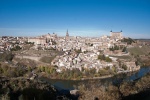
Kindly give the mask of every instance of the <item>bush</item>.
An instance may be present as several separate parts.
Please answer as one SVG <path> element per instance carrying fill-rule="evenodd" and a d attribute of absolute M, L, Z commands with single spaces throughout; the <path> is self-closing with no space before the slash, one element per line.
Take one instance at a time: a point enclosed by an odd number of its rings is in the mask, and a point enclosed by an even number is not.
<path fill-rule="evenodd" d="M 51 61 L 55 58 L 55 56 L 49 57 L 45 56 L 43 57 L 39 60 L 45 63 L 50 63 L 51 65 Z"/>
<path fill-rule="evenodd" d="M 123 52 L 127 52 L 127 48 L 125 46 L 122 51 Z"/>
<path fill-rule="evenodd" d="M 81 53 L 82 52 L 81 49 L 75 49 L 74 51 L 77 53 Z"/>
<path fill-rule="evenodd" d="M 12 61 L 13 57 L 14 59 L 14 54 L 13 54 L 10 52 L 5 52 L 1 54 L 0 55 L 0 61 Z"/>
<path fill-rule="evenodd" d="M 123 64 L 122 67 L 124 70 L 127 70 L 127 66 Z"/>
<path fill-rule="evenodd" d="M 132 43 L 136 43 L 135 42 L 133 39 L 129 38 L 125 38 L 120 41 L 122 42 L 126 42 L 126 43 L 131 45 Z"/>
<path fill-rule="evenodd" d="M 98 59 L 103 60 L 107 62 L 112 62 L 112 59 L 108 57 L 105 57 L 105 55 L 98 55 Z"/>
<path fill-rule="evenodd" d="M 23 49 L 21 47 L 17 45 L 16 47 L 15 45 L 15 47 L 10 50 L 12 51 L 17 51 Z"/>
<path fill-rule="evenodd" d="M 119 50 L 119 46 L 115 45 L 114 46 L 114 47 L 109 48 L 110 51 Z"/>
<path fill-rule="evenodd" d="M 108 57 L 106 57 L 105 60 L 107 62 L 112 62 L 112 59 Z"/>

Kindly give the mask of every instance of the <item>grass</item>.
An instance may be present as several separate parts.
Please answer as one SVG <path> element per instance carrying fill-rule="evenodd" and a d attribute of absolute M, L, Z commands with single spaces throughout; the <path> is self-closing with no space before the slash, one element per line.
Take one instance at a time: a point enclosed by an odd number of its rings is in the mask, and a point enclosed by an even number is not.
<path fill-rule="evenodd" d="M 119 59 L 126 59 L 124 60 L 131 59 L 131 56 L 127 56 L 129 55 L 125 56 L 111 56 Z"/>
<path fill-rule="evenodd" d="M 126 49 L 132 54 L 135 56 L 138 55 L 146 55 L 150 53 L 150 47 L 148 46 L 142 46 L 141 48 L 137 46 L 137 47 L 130 48 Z"/>
<path fill-rule="evenodd" d="M 115 86 L 112 84 L 111 83 L 107 85 L 103 85 L 99 83 L 101 82 L 94 80 L 96 81 L 92 80 L 94 81 L 87 81 L 89 82 L 79 84 L 76 88 L 80 91 L 80 95 L 78 100 L 150 100 L 145 98 L 150 98 L 149 93 L 150 95 L 149 91 L 145 91 L 145 90 L 149 90 L 150 84 L 150 73 L 146 75 L 140 79 L 133 82 L 124 82 L 119 85 L 120 86 Z M 141 92 L 144 92 L 142 95 Z M 134 98 L 131 96 L 134 95 Z M 98 99 L 95 99 L 96 98 Z"/>
<path fill-rule="evenodd" d="M 45 56 L 41 58 L 40 61 L 42 61 L 42 62 L 51 64 L 51 62 L 56 56 L 49 57 Z"/>

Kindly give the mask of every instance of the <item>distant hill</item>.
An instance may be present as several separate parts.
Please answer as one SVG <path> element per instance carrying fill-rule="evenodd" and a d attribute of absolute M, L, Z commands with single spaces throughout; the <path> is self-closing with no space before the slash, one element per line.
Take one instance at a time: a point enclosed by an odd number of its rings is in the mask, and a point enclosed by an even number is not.
<path fill-rule="evenodd" d="M 150 41 L 150 39 L 135 39 L 133 40 L 145 41 Z"/>

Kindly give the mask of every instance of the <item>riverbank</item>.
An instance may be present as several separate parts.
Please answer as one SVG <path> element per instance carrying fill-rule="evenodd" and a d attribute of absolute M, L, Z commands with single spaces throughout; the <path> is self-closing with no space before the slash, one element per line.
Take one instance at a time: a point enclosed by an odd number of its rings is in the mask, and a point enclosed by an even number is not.
<path fill-rule="evenodd" d="M 64 90 L 59 91 L 53 86 L 49 83 L 45 81 L 42 81 L 38 79 L 32 80 L 25 78 L 21 77 L 13 78 L 4 77 L 0 77 L 0 100 L 77 100 L 78 96 L 70 94 L 70 91 Z"/>
<path fill-rule="evenodd" d="M 126 82 L 122 82 L 121 84 L 114 86 L 116 85 L 109 84 L 108 86 L 98 85 L 100 83 L 95 81 L 94 82 L 92 81 L 88 83 L 79 85 L 78 88 L 80 90 L 81 94 L 79 98 L 79 100 L 94 100 L 92 99 L 101 100 L 149 100 L 150 96 L 149 88 L 150 86 L 150 73 L 148 73 L 148 74 L 144 76 L 140 79 L 134 81 Z"/>
<path fill-rule="evenodd" d="M 115 74 L 106 75 L 102 76 L 94 77 L 87 77 L 83 76 L 85 77 L 81 76 L 79 77 L 81 78 L 70 78 L 68 79 L 67 77 L 64 79 L 57 77 L 50 77 L 50 78 L 47 76 L 46 75 L 42 77 L 45 77 L 49 79 L 53 79 L 64 80 L 74 80 L 72 81 L 77 80 L 86 80 L 99 79 L 103 79 L 113 77 L 120 74 L 133 73 L 135 73 L 139 71 L 141 69 L 134 71 L 125 71 L 119 72 Z"/>
<path fill-rule="evenodd" d="M 38 67 L 36 72 L 35 73 L 39 76 L 40 76 L 52 79 L 68 80 L 82 80 L 97 79 L 102 79 L 112 77 L 115 75 L 121 74 L 124 73 L 129 73 L 136 72 L 139 70 L 131 71 L 128 70 L 124 71 L 120 71 L 116 72 L 112 69 L 105 68 L 100 70 L 99 72 L 96 72 L 96 69 L 92 69 L 88 70 L 89 69 L 85 69 L 82 71 L 78 70 L 80 69 L 65 70 L 60 73 L 56 72 L 55 68 L 51 66 L 41 66 L 39 67 Z"/>
<path fill-rule="evenodd" d="M 98 77 L 86 78 L 81 78 L 81 80 L 88 80 L 91 79 L 89 80 L 94 79 L 103 79 L 112 77 L 116 76 L 120 74 L 122 74 L 135 73 L 137 72 L 141 69 L 134 71 L 125 71 L 117 73 L 118 74 L 110 75 L 102 76 Z"/>
<path fill-rule="evenodd" d="M 146 74 L 150 72 L 150 67 L 143 67 L 138 71 L 136 72 L 117 74 L 111 77 L 104 78 L 98 79 L 93 79 L 77 80 L 68 80 L 56 79 L 52 79 L 44 77 L 41 77 L 41 80 L 46 81 L 50 83 L 55 86 L 60 88 L 69 90 L 76 89 L 76 85 L 77 86 L 81 84 L 85 84 L 89 82 L 89 81 L 93 81 L 94 83 L 94 81 L 98 82 L 98 85 L 102 85 L 107 86 L 110 84 L 118 85 L 119 84 L 123 82 L 133 81 L 139 79 L 145 75 Z"/>
<path fill-rule="evenodd" d="M 52 85 L 45 82 L 43 82 L 39 80 L 31 80 L 24 78 L 12 78 L 4 77 L 0 77 L 0 100 L 35 100 L 33 99 L 38 100 L 48 100 L 50 99 L 55 100 L 57 96 L 57 91 Z"/>
<path fill-rule="evenodd" d="M 95 82 L 92 78 L 92 80 L 82 80 L 79 82 L 78 81 L 64 80 L 64 81 L 64 85 L 61 83 L 58 84 L 58 80 L 55 81 L 57 82 L 56 84 L 52 84 L 50 83 L 54 80 L 49 80 L 49 82 L 45 80 L 36 79 L 32 80 L 24 78 L 4 78 L 0 77 L 0 99 L 3 98 L 15 98 L 17 100 L 16 98 L 27 98 L 29 98 L 25 100 L 34 100 L 34 98 L 37 100 L 47 100 L 51 99 L 52 100 L 56 100 L 57 98 L 61 98 L 61 100 L 70 100 L 71 96 L 72 97 L 69 92 L 69 90 L 64 90 L 68 88 L 67 87 L 63 86 L 65 85 L 69 85 L 72 81 L 72 85 L 77 82 L 80 83 L 81 84 L 76 84 L 76 88 L 74 89 L 78 89 L 80 94 L 79 93 L 79 98 L 71 99 L 74 100 L 93 100 L 93 98 L 96 98 L 104 100 L 121 100 L 124 98 L 126 98 L 131 95 L 135 95 L 142 92 L 147 90 L 150 85 L 150 74 L 144 75 L 147 73 L 150 73 L 150 70 L 145 68 L 145 69 L 142 70 L 142 69 L 137 73 L 135 73 L 136 79 L 133 78 L 133 76 L 131 76 L 135 81 L 122 81 L 120 84 L 116 85 L 111 84 L 108 80 L 112 77 L 105 79 L 95 79 Z M 60 89 L 60 93 L 56 88 L 57 86 L 61 88 L 62 87 L 66 88 L 64 89 Z M 105 80 L 106 80 L 103 85 L 99 82 L 104 82 L 102 81 Z M 141 72 L 143 73 L 143 77 L 141 76 Z M 114 78 L 113 77 L 110 81 L 114 80 Z M 45 96 L 48 95 L 47 98 L 43 97 L 44 96 Z M 142 72 L 147 71 L 145 74 Z M 126 79 L 124 76 L 122 78 Z M 44 98 L 45 99 L 40 99 L 40 98 Z M 120 74 L 118 77 L 121 76 Z M 74 88 L 70 89 L 72 90 Z"/>
<path fill-rule="evenodd" d="M 109 75 L 105 76 L 98 77 L 88 78 L 81 78 L 81 80 L 88 80 L 91 79 L 89 80 L 94 79 L 101 79 L 113 77 L 115 75 Z"/>

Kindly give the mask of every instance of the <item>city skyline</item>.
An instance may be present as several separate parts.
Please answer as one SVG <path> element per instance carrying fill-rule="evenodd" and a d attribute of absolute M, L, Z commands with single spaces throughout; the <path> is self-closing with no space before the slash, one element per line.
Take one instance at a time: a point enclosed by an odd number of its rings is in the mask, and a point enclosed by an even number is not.
<path fill-rule="evenodd" d="M 150 5 L 149 7 L 150 1 L 148 0 L 124 0 L 126 1 L 118 0 L 63 0 L 26 0 L 22 1 L 18 0 L 0 0 L 0 36 L 6 35 L 9 36 L 36 36 L 49 33 L 52 34 L 53 32 L 58 34 L 60 36 L 65 36 L 68 28 L 69 35 L 73 36 L 98 37 L 104 35 L 109 35 L 109 31 L 123 31 L 123 35 L 128 37 L 137 38 L 150 38 L 150 28 L 149 30 L 150 22 Z"/>

